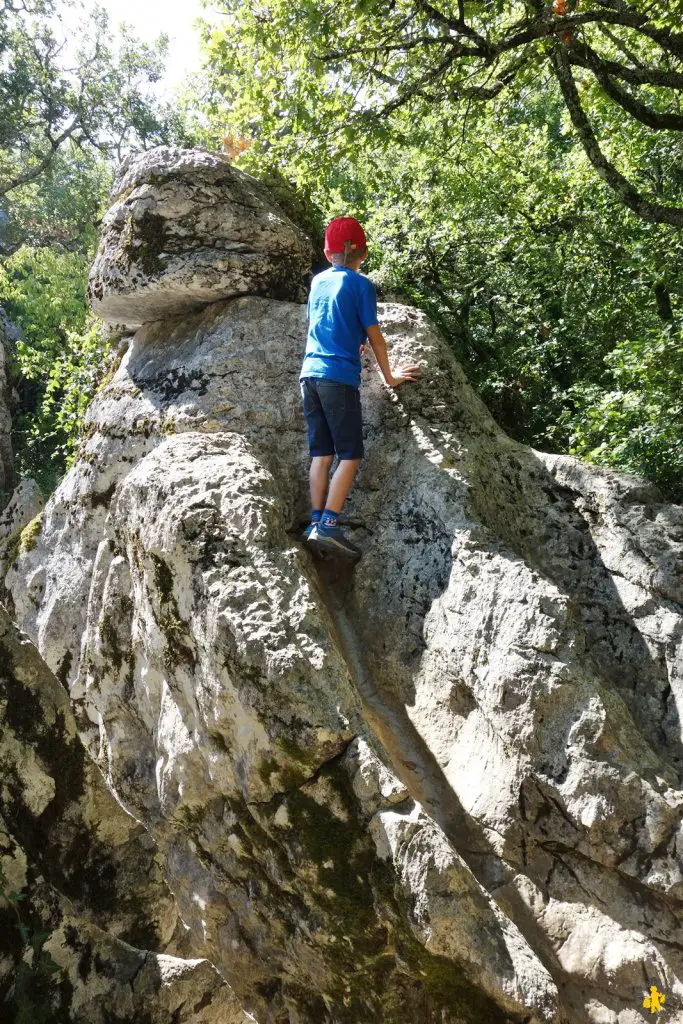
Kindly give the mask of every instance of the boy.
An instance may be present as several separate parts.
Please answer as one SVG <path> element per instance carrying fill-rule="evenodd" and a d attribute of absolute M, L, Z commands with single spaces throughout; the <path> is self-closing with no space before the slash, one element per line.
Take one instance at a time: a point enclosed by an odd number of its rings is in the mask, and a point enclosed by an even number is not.
<path fill-rule="evenodd" d="M 325 256 L 333 266 L 314 277 L 308 303 L 309 328 L 305 356 L 299 376 L 312 460 L 310 472 L 311 522 L 304 536 L 307 543 L 320 550 L 330 550 L 357 560 L 362 552 L 342 533 L 338 520 L 363 455 L 362 419 L 359 393 L 362 349 L 369 342 L 387 386 L 396 387 L 405 381 L 414 381 L 420 369 L 414 365 L 401 366 L 394 374 L 390 368 L 385 341 L 378 326 L 375 287 L 359 270 L 367 255 L 366 238 L 361 224 L 352 217 L 340 217 L 329 223 L 325 235 Z M 336 452 L 339 463 L 330 483 L 329 474 Z"/>

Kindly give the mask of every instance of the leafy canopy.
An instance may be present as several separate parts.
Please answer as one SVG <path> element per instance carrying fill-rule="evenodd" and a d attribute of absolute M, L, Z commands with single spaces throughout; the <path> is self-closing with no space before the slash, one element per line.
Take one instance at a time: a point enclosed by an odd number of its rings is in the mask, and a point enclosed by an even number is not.
<path fill-rule="evenodd" d="M 23 339 L 17 342 L 15 379 L 21 403 L 13 416 L 14 438 L 18 475 L 35 477 L 45 493 L 49 493 L 74 457 L 80 440 L 86 410 L 112 363 L 111 344 L 101 324 L 88 313 L 85 291 L 90 255 L 83 253 L 71 253 L 55 248 L 36 248 L 23 246 L 0 266 L 0 303 L 23 332 Z"/>
<path fill-rule="evenodd" d="M 163 35 L 153 47 L 138 41 L 124 25 L 117 34 L 112 32 L 106 12 L 100 8 L 86 9 L 62 0 L 26 0 L 15 4 L 10 0 L 0 0 L 0 198 L 43 175 L 69 140 L 82 150 L 120 155 L 131 145 L 147 146 L 168 140 L 174 117 L 172 110 L 157 103 L 149 87 L 161 77 L 167 40 Z M 79 19 L 78 36 L 56 29 L 65 14 Z"/>
<path fill-rule="evenodd" d="M 222 0 L 227 17 L 221 30 L 209 36 L 209 54 L 216 68 L 218 89 L 229 101 L 239 123 L 254 105 L 263 119 L 258 132 L 271 148 L 283 152 L 291 133 L 305 137 L 320 158 L 341 155 L 362 134 L 384 140 L 396 129 L 396 112 L 404 111 L 415 123 L 436 109 L 452 120 L 454 104 L 478 104 L 495 99 L 508 89 L 536 91 L 553 81 L 581 145 L 595 170 L 625 205 L 649 222 L 683 226 L 683 207 L 677 201 L 678 182 L 668 191 L 666 175 L 656 189 L 648 188 L 639 167 L 631 176 L 613 155 L 609 136 L 600 142 L 601 107 L 606 99 L 623 116 L 630 132 L 644 126 L 662 135 L 661 152 L 677 147 L 683 121 L 678 105 L 683 87 L 683 33 L 676 31 L 680 20 L 664 0 L 640 3 L 629 0 L 597 0 L 580 6 L 571 0 L 526 0 L 473 2 L 440 0 L 309 0 L 293 5 L 283 0 L 261 0 L 247 6 L 239 0 Z"/>

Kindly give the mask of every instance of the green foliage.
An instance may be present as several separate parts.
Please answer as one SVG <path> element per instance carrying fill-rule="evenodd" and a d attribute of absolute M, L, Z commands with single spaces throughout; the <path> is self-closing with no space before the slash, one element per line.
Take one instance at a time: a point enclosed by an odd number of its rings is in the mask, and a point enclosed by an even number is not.
<path fill-rule="evenodd" d="M 0 197 L 42 176 L 62 147 L 70 141 L 83 150 L 115 153 L 119 158 L 123 150 L 132 144 L 145 146 L 169 140 L 173 130 L 175 112 L 157 102 L 150 87 L 160 79 L 168 40 L 162 35 L 154 46 L 141 43 L 124 27 L 113 34 L 103 8 L 80 8 L 55 0 L 28 0 L 16 8 L 6 0 L 0 0 Z M 62 19 L 67 20 L 78 20 L 77 34 L 61 30 Z"/>
<path fill-rule="evenodd" d="M 576 385 L 569 394 L 576 404 L 574 409 L 565 411 L 565 422 L 570 431 L 570 452 L 594 462 L 646 475 L 659 483 L 663 490 L 679 501 L 683 501 L 683 400 L 681 396 L 681 382 L 683 378 L 683 348 L 678 337 L 671 332 L 655 331 L 651 337 L 643 336 L 620 343 L 605 359 L 617 389 L 609 391 L 586 384 Z"/>
<path fill-rule="evenodd" d="M 33 907 L 29 906 L 24 915 L 20 905 L 28 900 L 28 891 L 12 891 L 0 864 L 0 902 L 6 902 L 13 911 L 16 918 L 14 927 L 20 936 L 22 955 L 13 973 L 13 988 L 10 1002 L 5 1007 L 11 1014 L 12 1024 L 49 1024 L 54 1020 L 55 998 L 59 993 L 59 988 L 64 979 L 63 971 L 43 946 L 52 933 L 41 928 Z"/>
<path fill-rule="evenodd" d="M 38 248 L 23 246 L 0 266 L 0 301 L 5 307 L 10 317 L 24 332 L 24 341 L 19 347 L 23 372 L 28 379 L 35 379 L 60 354 L 65 337 L 64 324 L 76 329 L 83 329 L 87 321 L 85 294 L 88 259 L 83 253 L 72 253 L 56 248 Z"/>
<path fill-rule="evenodd" d="M 30 962 L 23 960 L 18 966 L 14 974 L 14 989 L 11 1007 L 14 1011 L 13 1024 L 50 1024 L 54 1019 L 54 1007 L 53 1002 L 62 974 L 61 968 L 43 947 L 44 943 L 51 936 L 49 932 L 31 933 L 22 925 L 22 937 L 32 954 Z"/>
<path fill-rule="evenodd" d="M 24 331 L 24 340 L 17 343 L 16 385 L 20 393 L 21 408 L 14 422 L 15 446 L 19 474 L 34 476 L 45 493 L 49 493 L 74 457 L 88 405 L 106 375 L 112 359 L 111 347 L 100 323 L 89 314 L 86 306 L 85 289 L 89 257 L 82 253 L 71 253 L 55 248 L 48 249 L 23 246 L 0 266 L 0 301 L 10 317 Z"/>
<path fill-rule="evenodd" d="M 8 223 L 4 230 L 0 232 L 0 258 L 14 252 L 23 244 L 36 248 L 57 246 L 70 252 L 92 253 L 97 243 L 97 222 L 111 188 L 112 166 L 99 152 L 80 148 L 68 142 L 55 156 L 49 166 L 39 178 L 9 192 L 5 197 L 3 204 Z"/>
<path fill-rule="evenodd" d="M 585 62 L 591 51 L 646 80 L 613 79 L 657 115 L 672 113 L 676 87 L 659 85 L 657 76 L 679 74 L 675 18 L 660 0 L 648 6 L 650 36 L 619 22 L 630 3 L 602 6 L 610 25 L 584 24 L 564 40 L 549 26 L 549 7 L 519 0 L 482 4 L 457 5 L 417 4 L 412 0 L 310 0 L 293 6 L 285 0 L 223 0 L 224 22 L 204 28 L 208 72 L 171 107 L 154 101 L 148 88 L 160 75 L 164 44 L 145 48 L 127 33 L 114 41 L 101 10 L 84 19 L 77 61 L 66 70 L 54 28 L 60 0 L 29 0 L 28 13 L 20 16 L 0 0 L 0 187 L 11 224 L 0 228 L 0 300 L 26 333 L 19 349 L 21 412 L 17 419 L 18 464 L 49 490 L 72 457 L 88 403 L 107 371 L 111 353 L 100 328 L 85 311 L 84 282 L 112 169 L 106 157 L 130 145 L 168 141 L 217 147 L 226 135 L 235 145 L 235 162 L 265 180 L 286 209 L 313 237 L 320 267 L 323 224 L 331 216 L 351 211 L 365 222 L 370 235 L 369 269 L 382 287 L 420 305 L 437 321 L 498 421 L 520 441 L 648 475 L 671 497 L 683 499 L 680 304 L 681 232 L 629 213 L 618 190 L 599 181 L 590 153 L 572 121 L 554 61 L 564 53 L 595 137 L 612 166 L 648 198 L 677 210 L 683 201 L 683 149 L 678 131 L 652 128 L 613 99 Z M 522 26 L 529 35 L 522 47 L 505 45 Z"/>
<path fill-rule="evenodd" d="M 414 5 L 313 1 L 293 7 L 282 0 L 265 0 L 249 6 L 226 0 L 229 16 L 219 29 L 205 30 L 205 45 L 214 88 L 209 114 L 215 137 L 227 130 L 253 140 L 237 164 L 264 178 L 275 173 L 287 180 L 317 208 L 316 224 L 341 213 L 353 213 L 366 223 L 371 244 L 367 268 L 387 292 L 398 292 L 425 309 L 439 324 L 496 418 L 514 437 L 541 448 L 567 452 L 652 477 L 671 498 L 683 500 L 683 419 L 680 415 L 681 340 L 678 328 L 682 246 L 678 230 L 639 219 L 600 181 L 574 131 L 561 92 L 545 63 L 550 42 L 541 40 L 508 87 L 486 102 L 463 94 L 466 76 L 461 66 L 395 107 L 391 104 L 424 69 L 425 47 L 388 48 Z M 576 78 L 594 129 L 621 171 L 671 204 L 683 200 L 682 146 L 676 133 L 651 131 L 610 101 L 589 76 Z M 487 23 L 493 34 L 508 31 L 510 18 L 524 14 L 521 3 L 482 7 L 476 29 Z M 649 89 L 649 102 L 665 104 L 661 91 Z M 631 41 L 645 60 L 648 43 Z M 613 56 L 618 47 L 607 40 L 605 53 Z"/>

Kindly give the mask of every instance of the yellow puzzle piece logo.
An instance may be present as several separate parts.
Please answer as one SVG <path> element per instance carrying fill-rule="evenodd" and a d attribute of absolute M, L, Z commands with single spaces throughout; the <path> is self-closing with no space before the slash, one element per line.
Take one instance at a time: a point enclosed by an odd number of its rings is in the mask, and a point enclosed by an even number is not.
<path fill-rule="evenodd" d="M 649 1009 L 651 1014 L 662 1012 L 661 1011 L 666 1000 L 666 996 L 657 990 L 656 986 L 652 985 L 650 988 L 650 995 L 645 997 L 643 1002 L 643 1006 L 645 1009 Z"/>

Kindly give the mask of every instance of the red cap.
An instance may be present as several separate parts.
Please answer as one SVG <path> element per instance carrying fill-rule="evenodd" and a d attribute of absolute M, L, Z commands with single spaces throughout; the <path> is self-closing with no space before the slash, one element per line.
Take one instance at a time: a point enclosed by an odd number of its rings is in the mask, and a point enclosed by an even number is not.
<path fill-rule="evenodd" d="M 367 246 L 365 233 L 360 223 L 354 217 L 340 217 L 334 219 L 328 224 L 325 234 L 324 249 L 332 253 L 344 253 L 346 241 L 350 242 L 353 249 L 361 252 L 365 250 Z"/>

